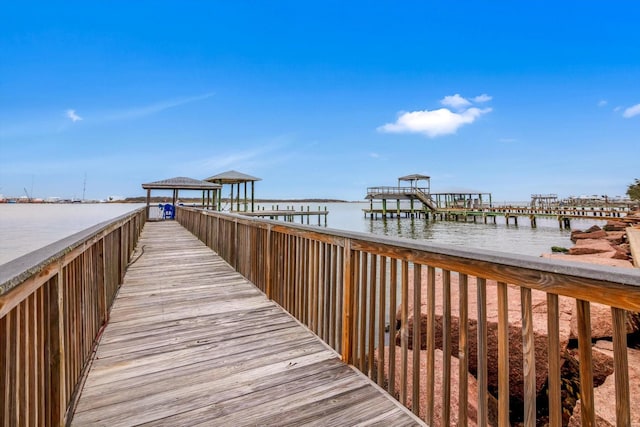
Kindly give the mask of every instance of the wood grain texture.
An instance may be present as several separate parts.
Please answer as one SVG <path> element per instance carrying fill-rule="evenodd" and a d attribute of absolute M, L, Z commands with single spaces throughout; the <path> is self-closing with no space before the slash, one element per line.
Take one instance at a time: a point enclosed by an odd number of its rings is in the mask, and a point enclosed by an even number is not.
<path fill-rule="evenodd" d="M 389 290 L 390 294 L 389 299 L 390 303 L 389 304 L 390 309 L 389 316 L 390 320 L 389 327 L 390 332 L 392 331 L 396 332 L 396 325 L 397 321 L 396 316 L 397 311 L 392 308 L 397 306 L 398 271 L 398 261 L 394 259 L 390 259 L 390 283 Z M 388 390 L 389 394 L 395 395 L 396 391 L 395 389 L 396 375 L 395 369 L 396 365 L 395 363 L 389 363 Z M 395 360 L 396 345 L 389 345 L 389 361 Z"/>
<path fill-rule="evenodd" d="M 561 383 L 561 372 L 560 368 L 561 364 L 560 355 L 561 357 L 560 347 L 559 332 L 560 328 L 559 323 L 559 301 L 557 295 L 547 294 L 548 325 L 549 365 L 549 421 L 550 425 L 561 425 L 562 420 Z"/>
<path fill-rule="evenodd" d="M 429 425 L 433 425 L 434 421 L 435 399 L 435 342 L 435 302 L 436 272 L 434 267 L 429 266 L 427 269 L 427 313 L 426 348 L 427 352 L 426 367 L 426 397 L 425 420 Z M 413 369 L 417 369 L 418 363 Z"/>
<path fill-rule="evenodd" d="M 458 396 L 459 408 L 458 419 L 462 426 L 468 419 L 467 402 L 468 404 L 468 376 L 467 376 L 469 361 L 469 346 L 468 307 L 468 276 L 464 274 L 459 274 L 459 311 L 460 321 L 459 346 L 458 358 L 459 360 L 459 398 Z"/>
<path fill-rule="evenodd" d="M 452 355 L 451 318 L 451 271 L 443 270 L 443 330 L 443 365 L 442 396 L 443 400 L 442 405 L 443 411 L 442 416 L 442 425 L 450 425 L 451 411 L 451 359 Z"/>
<path fill-rule="evenodd" d="M 478 400 L 478 426 L 485 427 L 488 425 L 488 409 L 487 404 L 488 400 L 487 355 L 488 351 L 487 344 L 487 316 L 486 293 L 486 279 L 480 278 L 476 278 L 477 294 L 477 314 L 478 318 L 477 335 L 477 341 L 478 345 L 477 354 L 477 360 Z"/>
<path fill-rule="evenodd" d="M 615 378 L 616 402 L 616 417 L 617 425 L 631 425 L 630 402 L 629 373 L 628 368 L 627 345 L 626 322 L 627 313 L 623 310 L 612 308 L 612 320 L 614 335 L 613 339 L 615 358 L 615 366 L 614 370 Z"/>
<path fill-rule="evenodd" d="M 528 427 L 535 427 L 536 423 L 536 394 L 535 355 L 532 306 L 532 299 L 531 290 L 527 288 L 521 288 L 522 335 L 523 343 L 523 364 L 524 386 L 524 398 L 525 402 L 524 409 L 524 425 Z"/>
<path fill-rule="evenodd" d="M 408 303 L 409 287 L 408 272 L 409 268 L 407 260 L 402 262 L 401 279 L 401 330 L 400 328 L 401 344 L 400 388 L 399 392 L 400 402 L 404 405 L 406 405 L 407 395 L 407 376 L 408 370 L 407 366 L 408 350 Z"/>
<path fill-rule="evenodd" d="M 509 425 L 509 399 L 510 395 L 509 390 L 509 332 L 508 303 L 507 284 L 503 282 L 498 282 L 497 286 L 498 296 L 498 369 L 499 373 L 498 388 L 498 415 L 499 425 Z"/>
<path fill-rule="evenodd" d="M 420 356 L 421 352 L 416 349 L 421 349 L 421 328 L 415 326 L 421 324 L 415 319 L 421 319 L 421 276 L 421 265 L 417 264 L 413 266 L 414 275 L 413 282 L 413 319 L 414 323 L 412 341 L 414 351 L 412 351 L 412 371 L 413 375 L 412 382 L 412 410 L 414 414 L 419 415 L 420 389 L 420 379 L 421 373 L 419 368 L 420 366 Z"/>
<path fill-rule="evenodd" d="M 340 361 L 339 355 L 262 293 L 176 222 L 147 223 L 138 244 L 145 245 L 145 254 L 129 268 L 112 310 L 110 322 L 103 334 L 73 417 L 72 425 L 98 425 L 121 426 L 145 424 L 158 425 L 350 425 L 354 424 L 421 425 L 419 420 L 362 374 Z"/>
<path fill-rule="evenodd" d="M 579 355 L 580 387 L 581 418 L 582 426 L 587 427 L 591 427 L 596 425 L 595 416 L 593 382 L 591 332 L 590 309 L 590 305 L 588 301 L 577 300 L 577 304 Z"/>

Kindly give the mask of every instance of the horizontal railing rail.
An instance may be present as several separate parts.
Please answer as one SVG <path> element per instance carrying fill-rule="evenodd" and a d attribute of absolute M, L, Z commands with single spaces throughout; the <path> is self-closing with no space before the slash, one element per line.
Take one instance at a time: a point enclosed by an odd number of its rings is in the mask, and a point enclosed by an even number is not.
<path fill-rule="evenodd" d="M 133 212 L 102 223 L 0 266 L 0 426 L 27 425 L 65 425 L 73 399 L 102 327 L 107 322 L 110 308 L 117 292 L 145 221 L 145 209 L 141 208 Z"/>
<path fill-rule="evenodd" d="M 609 310 L 615 381 L 616 418 L 619 425 L 630 425 L 629 367 L 627 356 L 627 323 L 634 313 L 640 312 L 640 272 L 427 243 L 418 241 L 282 223 L 227 214 L 182 208 L 177 211 L 177 220 L 285 309 L 342 355 L 343 360 L 359 369 L 431 425 L 464 425 L 472 420 L 483 427 L 491 421 L 506 426 L 519 416 L 526 426 L 535 426 L 537 414 L 548 413 L 549 425 L 563 425 L 563 400 L 567 381 L 561 367 L 571 341 L 579 369 L 573 396 L 580 399 L 582 425 L 595 425 L 597 407 L 594 402 L 594 379 L 592 360 L 591 310 Z M 573 321 L 567 320 L 567 311 L 574 311 Z M 459 410 L 449 411 L 455 401 Z M 573 323 L 571 334 L 565 331 Z"/>
<path fill-rule="evenodd" d="M 381 187 L 371 187 L 367 188 L 367 193 L 370 194 L 413 194 L 416 189 L 421 191 L 426 194 L 430 193 L 428 188 L 405 187 L 383 186 Z"/>

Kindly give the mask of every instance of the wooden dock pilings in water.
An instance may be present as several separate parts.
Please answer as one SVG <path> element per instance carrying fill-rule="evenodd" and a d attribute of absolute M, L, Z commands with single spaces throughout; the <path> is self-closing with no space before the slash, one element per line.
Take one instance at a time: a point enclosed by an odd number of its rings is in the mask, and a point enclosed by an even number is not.
<path fill-rule="evenodd" d="M 259 209 L 253 212 L 236 212 L 239 214 L 250 217 L 266 218 L 268 219 L 277 220 L 281 219 L 288 222 L 294 222 L 298 216 L 301 224 L 304 224 L 306 218 L 306 224 L 310 224 L 310 219 L 313 217 L 317 217 L 317 225 L 327 225 L 327 217 L 329 212 L 326 208 L 322 209 L 318 206 L 318 210 L 311 210 L 308 205 L 305 211 L 303 207 L 299 210 L 287 207 L 287 209 L 280 209 L 277 205 L 275 209 L 267 210 L 261 210 Z"/>
<path fill-rule="evenodd" d="M 433 211 L 425 209 L 420 210 L 413 207 L 399 206 L 395 209 L 379 208 L 369 208 L 363 209 L 364 215 L 370 219 L 385 218 L 422 218 L 434 220 L 473 222 L 495 223 L 497 217 L 504 217 L 507 225 L 512 223 L 518 226 L 518 218 L 523 217 L 528 218 L 532 228 L 536 228 L 538 218 L 550 218 L 557 219 L 560 228 L 571 229 L 571 219 L 586 219 L 597 220 L 618 219 L 624 217 L 629 210 L 620 209 L 588 208 L 569 207 L 565 208 L 539 208 L 517 207 L 485 207 L 481 209 L 440 208 Z"/>

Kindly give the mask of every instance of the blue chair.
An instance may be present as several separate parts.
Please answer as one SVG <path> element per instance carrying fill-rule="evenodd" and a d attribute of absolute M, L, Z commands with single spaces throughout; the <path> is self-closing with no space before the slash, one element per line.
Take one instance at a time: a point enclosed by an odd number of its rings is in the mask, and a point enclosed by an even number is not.
<path fill-rule="evenodd" d="M 163 210 L 163 219 L 174 219 L 175 217 L 175 209 L 173 205 L 169 204 L 165 204 Z"/>

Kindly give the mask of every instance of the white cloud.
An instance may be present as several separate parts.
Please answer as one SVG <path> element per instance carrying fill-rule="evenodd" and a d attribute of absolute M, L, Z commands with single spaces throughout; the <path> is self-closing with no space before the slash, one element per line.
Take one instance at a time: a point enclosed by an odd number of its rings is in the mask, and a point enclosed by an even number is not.
<path fill-rule="evenodd" d="M 640 114 L 640 104 L 637 104 L 633 106 L 625 109 L 623 113 L 623 117 L 626 118 L 630 118 Z"/>
<path fill-rule="evenodd" d="M 66 116 L 74 122 L 74 123 L 78 121 L 83 120 L 83 118 L 76 114 L 76 111 L 72 109 L 70 109 L 66 111 Z"/>
<path fill-rule="evenodd" d="M 471 102 L 458 94 L 450 96 L 445 96 L 440 102 L 442 105 L 453 108 L 458 109 L 466 107 L 471 105 Z"/>
<path fill-rule="evenodd" d="M 378 153 L 372 152 L 368 154 L 370 155 L 369 156 L 372 158 L 380 158 L 380 155 Z"/>
<path fill-rule="evenodd" d="M 472 123 L 479 117 L 492 111 L 492 108 L 486 108 L 482 109 L 475 107 L 471 107 L 472 102 L 458 94 L 446 96 L 439 101 L 442 105 L 451 108 L 443 108 L 432 110 L 427 110 L 398 113 L 398 118 L 395 123 L 388 123 L 377 128 L 377 131 L 391 133 L 421 133 L 431 138 L 443 135 L 454 134 L 461 126 Z M 471 99 L 473 102 L 480 103 L 491 101 L 493 96 L 486 94 L 482 94 Z"/>
<path fill-rule="evenodd" d="M 487 94 L 483 94 L 472 98 L 472 100 L 477 103 L 482 103 L 487 102 L 492 100 L 492 96 L 491 96 Z"/>
<path fill-rule="evenodd" d="M 454 134 L 461 126 L 472 123 L 479 117 L 484 114 L 491 112 L 492 108 L 479 109 L 474 107 L 458 113 L 453 112 L 445 108 L 434 110 L 417 111 L 404 113 L 399 116 L 395 123 L 389 123 L 378 128 L 379 131 L 390 133 L 421 133 L 431 138 L 443 135 Z"/>
<path fill-rule="evenodd" d="M 600 107 L 603 107 L 607 105 L 608 103 L 608 101 L 606 100 L 600 100 L 597 105 Z"/>
<path fill-rule="evenodd" d="M 620 111 L 623 107 L 619 106 L 616 106 L 613 111 L 616 112 Z"/>

